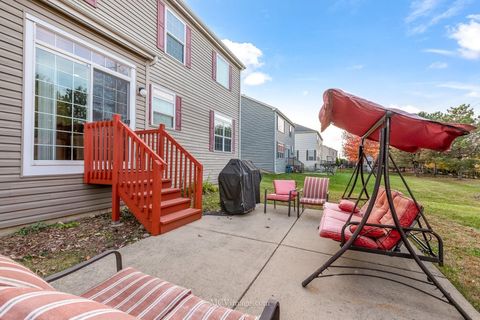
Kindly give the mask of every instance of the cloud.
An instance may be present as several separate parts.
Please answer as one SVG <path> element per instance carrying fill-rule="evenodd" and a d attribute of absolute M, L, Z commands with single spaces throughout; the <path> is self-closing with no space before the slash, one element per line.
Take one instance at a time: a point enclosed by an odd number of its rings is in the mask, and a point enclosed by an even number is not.
<path fill-rule="evenodd" d="M 455 56 L 457 53 L 454 51 L 442 49 L 424 49 L 423 52 L 432 53 L 447 56 Z"/>
<path fill-rule="evenodd" d="M 228 39 L 222 39 L 223 43 L 239 58 L 246 67 L 246 68 L 242 73 L 244 84 L 254 86 L 263 84 L 268 81 L 273 79 L 267 74 L 263 72 L 257 70 L 264 66 L 264 62 L 262 62 L 263 52 L 257 47 L 251 43 L 241 43 L 232 41 Z"/>
<path fill-rule="evenodd" d="M 308 90 L 304 90 L 302 93 L 303 96 L 307 96 L 309 93 L 309 91 Z"/>
<path fill-rule="evenodd" d="M 412 105 L 401 105 L 403 106 L 393 104 L 388 107 L 391 109 L 396 109 L 404 111 L 408 113 L 417 114 L 422 111 L 421 110 L 421 109 Z"/>
<path fill-rule="evenodd" d="M 446 82 L 448 83 L 439 84 L 438 87 L 451 89 L 455 90 L 466 91 L 466 96 L 469 97 L 476 97 L 474 98 L 480 97 L 480 85 L 476 84 L 463 83 L 459 82 Z"/>
<path fill-rule="evenodd" d="M 459 47 L 458 51 L 461 57 L 468 59 L 476 59 L 480 58 L 480 21 L 480 15 L 471 15 L 467 17 L 471 20 L 467 23 L 461 23 L 451 30 L 450 37 L 451 38 L 456 40 Z"/>
<path fill-rule="evenodd" d="M 360 70 L 364 69 L 365 66 L 362 64 L 358 64 L 354 65 L 350 67 L 349 68 L 349 69 L 354 70 Z"/>
<path fill-rule="evenodd" d="M 448 64 L 444 62 L 432 62 L 434 63 L 430 64 L 428 68 L 431 69 L 444 69 L 448 67 Z"/>
<path fill-rule="evenodd" d="M 245 76 L 244 81 L 245 85 L 255 86 L 264 84 L 265 83 L 272 80 L 272 78 L 268 75 L 262 72 L 252 72 Z"/>
<path fill-rule="evenodd" d="M 472 0 L 457 0 L 453 2 L 447 7 L 440 8 L 441 1 L 436 0 L 417 0 L 412 2 L 409 15 L 404 19 L 409 29 L 409 34 L 420 34 L 426 32 L 431 27 L 446 19 L 450 18 L 459 14 Z"/>

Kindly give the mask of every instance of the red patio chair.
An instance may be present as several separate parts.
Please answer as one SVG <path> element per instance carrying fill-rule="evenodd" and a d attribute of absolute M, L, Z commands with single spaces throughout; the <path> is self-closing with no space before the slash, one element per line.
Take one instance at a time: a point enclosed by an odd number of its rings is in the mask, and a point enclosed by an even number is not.
<path fill-rule="evenodd" d="M 291 208 L 291 203 L 293 200 L 294 208 L 295 212 L 296 203 L 298 192 L 296 188 L 296 180 L 273 180 L 274 189 L 274 193 L 268 194 L 267 195 L 268 189 L 265 189 L 264 213 L 266 213 L 267 200 L 272 200 L 274 203 L 274 208 L 276 208 L 276 201 L 284 202 L 288 202 L 288 216 L 290 216 Z M 297 211 L 297 217 L 299 216 Z"/>
<path fill-rule="evenodd" d="M 298 205 L 302 204 L 302 212 L 303 214 L 305 204 L 310 205 L 319 205 L 323 206 L 328 200 L 329 193 L 328 189 L 329 185 L 329 178 L 311 177 L 305 177 L 304 188 L 300 192 L 300 197 Z"/>

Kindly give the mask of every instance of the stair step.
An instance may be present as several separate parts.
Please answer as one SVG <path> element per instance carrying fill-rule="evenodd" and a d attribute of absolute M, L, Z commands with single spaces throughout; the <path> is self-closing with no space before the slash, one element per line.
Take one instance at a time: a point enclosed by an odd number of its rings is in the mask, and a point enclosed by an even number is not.
<path fill-rule="evenodd" d="M 174 206 L 187 203 L 189 203 L 192 201 L 188 198 L 187 198 L 180 197 L 169 200 L 165 200 L 161 202 L 161 208 L 163 209 Z"/>
<path fill-rule="evenodd" d="M 165 215 L 160 218 L 160 223 L 163 224 L 168 224 L 185 218 L 198 213 L 202 210 L 193 208 L 188 208 L 169 214 Z"/>
<path fill-rule="evenodd" d="M 163 188 L 161 191 L 162 197 L 162 201 L 163 199 L 163 197 L 166 196 L 181 192 L 181 189 L 179 188 Z M 151 196 L 153 195 L 153 191 L 151 190 L 149 191 L 142 192 L 144 196 Z M 137 196 L 141 196 L 142 194 L 140 191 L 139 193 L 138 191 Z M 168 200 L 170 199 L 166 199 L 164 200 Z"/>
<path fill-rule="evenodd" d="M 160 220 L 160 233 L 164 233 L 180 227 L 184 225 L 188 224 L 196 220 L 201 219 L 202 215 L 201 209 L 188 208 L 182 210 L 171 213 L 161 217 Z"/>
<path fill-rule="evenodd" d="M 143 179 L 145 180 L 135 181 L 127 181 L 126 183 L 127 185 L 131 185 L 142 184 L 153 183 L 153 179 Z M 162 179 L 162 186 L 166 184 L 170 185 L 171 183 L 171 179 Z M 122 185 L 125 183 L 123 182 L 120 184 Z"/>

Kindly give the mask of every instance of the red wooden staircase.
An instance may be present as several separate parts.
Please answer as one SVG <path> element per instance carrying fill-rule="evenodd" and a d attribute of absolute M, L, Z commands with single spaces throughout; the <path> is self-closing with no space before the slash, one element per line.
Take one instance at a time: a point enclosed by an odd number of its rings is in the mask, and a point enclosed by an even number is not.
<path fill-rule="evenodd" d="M 120 121 L 120 115 L 114 115 L 113 120 L 89 123 L 85 124 L 84 133 L 85 158 L 84 182 L 91 184 L 103 184 L 112 185 L 112 219 L 117 222 L 120 217 L 120 198 L 151 235 L 161 234 L 201 218 L 202 212 L 202 186 L 203 166 L 166 131 L 163 125 L 158 129 L 134 131 Z"/>

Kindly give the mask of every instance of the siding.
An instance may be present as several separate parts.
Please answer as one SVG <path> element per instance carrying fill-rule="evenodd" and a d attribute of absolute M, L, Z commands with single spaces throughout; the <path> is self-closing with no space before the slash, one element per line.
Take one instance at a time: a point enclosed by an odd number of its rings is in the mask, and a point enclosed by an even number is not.
<path fill-rule="evenodd" d="M 317 141 L 318 134 L 314 132 L 296 132 L 295 138 L 296 148 L 299 154 L 299 160 L 304 163 L 305 169 L 310 170 L 315 170 L 315 164 L 320 162 L 316 160 L 314 161 L 306 161 L 306 150 L 317 150 L 317 160 L 321 157 L 322 148 L 321 139 L 319 144 Z"/>
<path fill-rule="evenodd" d="M 275 114 L 272 109 L 252 100 L 247 97 L 242 96 L 241 117 L 241 151 L 242 159 L 251 160 L 257 167 L 270 172 L 274 171 L 274 161 L 275 144 L 274 140 L 275 130 Z"/>
<path fill-rule="evenodd" d="M 228 90 L 211 78 L 211 62 L 212 50 L 218 50 L 213 43 L 188 20 L 178 12 L 168 0 L 164 1 L 167 7 L 173 11 L 189 25 L 192 31 L 192 65 L 190 69 L 168 55 L 157 49 L 156 43 L 157 39 L 157 0 L 144 0 L 140 6 L 136 1 L 103 0 L 98 2 L 96 9 L 81 0 L 67 1 L 93 14 L 106 22 L 115 29 L 137 40 L 143 45 L 158 54 L 160 58 L 159 62 L 149 69 L 149 77 L 152 83 L 169 89 L 182 97 L 182 131 L 170 130 L 171 134 L 204 165 L 204 179 L 216 183 L 218 179 L 218 174 L 231 158 L 238 158 L 239 150 L 237 145 L 234 152 L 209 152 L 209 111 L 213 110 L 234 119 L 237 126 L 234 131 L 236 135 L 234 143 L 238 144 L 240 101 L 240 70 L 230 61 L 232 68 L 232 89 Z M 143 126 L 149 127 L 148 118 L 142 114 Z"/>
<path fill-rule="evenodd" d="M 158 52 L 161 59 L 156 65 L 149 69 L 147 61 L 135 54 L 73 21 L 69 18 L 38 2 L 25 0 L 0 0 L 0 73 L 2 78 L 0 88 L 0 228 L 30 223 L 42 220 L 58 218 L 69 215 L 93 212 L 111 207 L 111 194 L 109 186 L 83 185 L 82 175 L 66 175 L 35 177 L 21 177 L 21 170 L 23 66 L 23 51 L 24 13 L 29 13 L 80 38 L 128 60 L 136 65 L 136 87 L 147 87 L 150 78 L 156 84 L 164 86 L 183 97 L 182 124 L 182 131 L 171 133 L 205 165 L 205 176 L 215 181 L 218 173 L 229 159 L 238 155 L 238 146 L 235 153 L 212 153 L 208 151 L 208 110 L 214 110 L 234 119 L 238 125 L 240 98 L 240 69 L 233 67 L 232 91 L 225 89 L 211 79 L 210 72 L 211 51 L 214 47 L 205 36 L 192 26 L 192 68 L 188 69 L 156 49 L 156 0 L 142 1 L 142 6 L 133 1 L 121 1 L 105 0 L 99 1 L 96 9 L 81 0 L 69 2 L 91 12 L 122 33 L 134 38 L 147 47 Z M 147 126 L 147 116 L 146 99 L 136 95 L 136 128 L 143 128 Z M 238 126 L 235 140 L 238 144 Z"/>
<path fill-rule="evenodd" d="M 288 126 L 293 124 L 286 118 L 282 116 L 275 112 L 276 116 L 274 117 L 277 124 L 277 117 L 282 117 L 285 121 L 285 133 L 279 132 L 281 131 L 276 130 L 276 141 L 285 145 L 286 146 L 292 146 L 294 151 L 292 155 L 293 157 L 295 154 L 295 129 L 291 137 L 289 135 Z M 276 164 L 275 173 L 283 173 L 286 171 L 287 157 L 288 153 L 285 149 L 285 158 L 281 159 L 276 159 Z M 276 143 L 275 146 L 276 149 Z"/>

